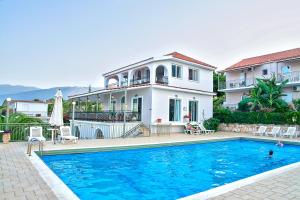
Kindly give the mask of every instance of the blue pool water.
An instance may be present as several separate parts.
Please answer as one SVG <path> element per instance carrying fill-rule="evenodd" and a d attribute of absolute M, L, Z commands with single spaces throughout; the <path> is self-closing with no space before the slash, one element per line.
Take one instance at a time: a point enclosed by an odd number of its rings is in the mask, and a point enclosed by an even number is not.
<path fill-rule="evenodd" d="M 115 151 L 105 152 L 60 155 L 43 156 L 42 159 L 63 181 L 80 199 L 99 199 L 103 200 L 114 199 L 174 199 L 190 195 L 263 172 L 289 164 L 300 161 L 300 146 L 292 145 L 286 145 L 282 148 L 278 147 L 273 143 L 244 140 L 232 140 L 228 141 L 216 142 L 178 146 Z M 274 152 L 273 158 L 268 158 L 268 153 L 271 148 Z"/>

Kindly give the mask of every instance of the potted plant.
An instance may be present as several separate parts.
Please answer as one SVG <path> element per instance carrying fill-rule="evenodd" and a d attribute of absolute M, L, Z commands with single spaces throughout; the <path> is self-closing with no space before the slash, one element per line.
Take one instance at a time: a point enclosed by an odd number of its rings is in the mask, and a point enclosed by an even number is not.
<path fill-rule="evenodd" d="M 10 140 L 11 136 L 11 132 L 12 133 L 10 130 L 5 130 L 7 131 L 2 132 L 2 140 L 4 144 L 8 144 Z"/>
<path fill-rule="evenodd" d="M 157 123 L 161 123 L 162 121 L 162 119 L 161 118 L 157 118 L 156 122 L 157 120 Z"/>
<path fill-rule="evenodd" d="M 184 117 L 184 122 L 189 122 L 190 120 L 190 115 L 184 115 L 183 119 Z"/>

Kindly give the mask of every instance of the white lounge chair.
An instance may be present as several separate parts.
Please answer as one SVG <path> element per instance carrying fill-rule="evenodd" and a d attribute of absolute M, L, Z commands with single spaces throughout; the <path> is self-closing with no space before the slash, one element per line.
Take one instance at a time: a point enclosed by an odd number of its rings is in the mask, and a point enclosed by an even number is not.
<path fill-rule="evenodd" d="M 43 136 L 42 131 L 43 133 L 42 128 L 43 127 L 30 127 L 30 135 L 28 139 L 28 142 L 38 141 L 41 142 L 45 142 L 46 140 Z"/>
<path fill-rule="evenodd" d="M 74 141 L 76 144 L 78 140 L 78 137 L 76 137 L 72 135 L 70 126 L 61 126 L 60 129 L 60 131 L 62 143 L 64 143 L 66 139 L 67 140 Z"/>
<path fill-rule="evenodd" d="M 280 131 L 281 127 L 277 126 L 276 126 L 272 128 L 271 132 L 267 132 L 265 133 L 267 137 L 268 136 L 272 136 L 276 137 L 280 135 Z"/>
<path fill-rule="evenodd" d="M 267 127 L 265 126 L 260 126 L 258 130 L 252 133 L 255 135 L 258 135 L 263 136 L 265 133 L 267 129 Z"/>
<path fill-rule="evenodd" d="M 208 133 L 213 133 L 216 131 L 212 130 L 208 130 L 204 127 L 203 123 L 199 123 L 200 132 L 203 133 L 207 134 Z"/>
<path fill-rule="evenodd" d="M 284 136 L 288 137 L 293 138 L 291 137 L 296 137 L 296 127 L 288 127 L 287 131 L 283 133 L 282 134 L 283 137 L 286 137 Z"/>

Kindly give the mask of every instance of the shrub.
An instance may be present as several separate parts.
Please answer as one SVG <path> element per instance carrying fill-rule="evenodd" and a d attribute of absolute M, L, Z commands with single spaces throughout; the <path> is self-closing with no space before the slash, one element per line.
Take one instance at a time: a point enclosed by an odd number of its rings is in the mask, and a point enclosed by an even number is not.
<path fill-rule="evenodd" d="M 209 119 L 204 121 L 204 124 L 203 124 L 205 128 L 209 130 L 213 130 L 217 131 L 218 129 L 219 123 L 220 125 L 220 120 L 215 118 L 211 118 Z"/>
<path fill-rule="evenodd" d="M 250 111 L 250 107 L 252 106 L 249 106 L 249 101 L 246 97 L 246 99 L 243 99 L 243 100 L 239 102 L 238 106 L 238 110 L 241 111 Z"/>
<path fill-rule="evenodd" d="M 282 113 L 276 112 L 233 112 L 226 110 L 228 111 L 220 111 L 220 110 L 216 113 L 214 113 L 214 118 L 215 118 L 219 119 L 221 123 L 231 123 L 252 124 L 300 124 L 300 112 L 286 112 Z"/>

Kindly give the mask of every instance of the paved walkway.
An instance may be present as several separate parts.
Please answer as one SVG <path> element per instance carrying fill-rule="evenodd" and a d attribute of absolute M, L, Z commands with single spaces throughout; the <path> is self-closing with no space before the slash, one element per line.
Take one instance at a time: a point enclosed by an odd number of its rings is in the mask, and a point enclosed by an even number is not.
<path fill-rule="evenodd" d="M 298 169 L 283 173 L 274 177 L 263 180 L 256 183 L 245 186 L 230 192 L 224 194 L 214 198 L 211 198 L 211 200 L 258 200 L 262 199 L 267 200 L 295 200 L 300 199 L 300 169 Z"/>
<path fill-rule="evenodd" d="M 38 199 L 42 200 L 46 200 L 50 199 L 53 200 L 57 199 L 46 183 L 44 181 L 39 175 L 37 171 L 26 156 L 26 143 L 12 143 L 4 145 L 0 143 L 0 200 L 34 200 Z"/>
<path fill-rule="evenodd" d="M 37 171 L 26 156 L 26 143 L 12 143 L 5 145 L 0 143 L 0 200 L 5 199 L 13 200 L 14 199 L 41 199 L 45 200 L 50 199 L 57 199 L 54 194 L 44 181 L 39 175 Z M 239 199 L 300 199 L 300 170 L 298 167 L 297 169 L 284 173 L 272 178 L 263 180 L 259 182 L 249 185 L 212 199 L 231 199 L 229 200 Z M 44 150 L 92 147 L 117 146 L 123 145 L 144 144 L 170 142 L 189 141 L 205 139 L 222 138 L 237 136 L 249 136 L 251 135 L 242 134 L 216 133 L 218 134 L 203 136 L 199 136 L 179 134 L 175 134 L 171 136 L 157 136 L 141 138 L 103 140 L 82 140 L 77 144 L 58 144 L 54 145 L 48 142 Z"/>

